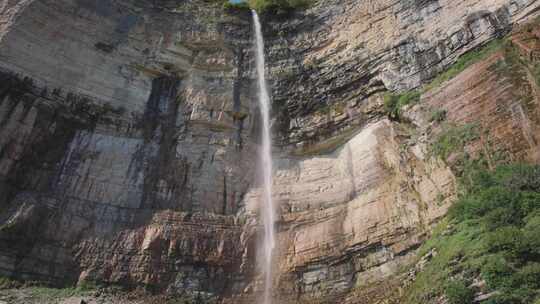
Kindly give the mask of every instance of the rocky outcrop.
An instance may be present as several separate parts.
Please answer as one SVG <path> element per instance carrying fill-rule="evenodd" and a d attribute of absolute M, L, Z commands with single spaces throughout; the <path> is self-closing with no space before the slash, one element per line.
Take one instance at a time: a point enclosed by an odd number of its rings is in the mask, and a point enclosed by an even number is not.
<path fill-rule="evenodd" d="M 510 56 L 515 56 L 516 54 L 505 55 L 502 50 L 465 71 L 440 88 L 429 92 L 423 98 L 421 103 L 428 112 L 437 109 L 445 111 L 448 121 L 457 125 L 474 124 L 479 130 L 479 140 L 470 146 L 471 153 L 480 152 L 487 156 L 487 160 L 495 163 L 497 159 L 489 159 L 496 156 L 496 151 L 503 152 L 500 156 L 511 162 L 522 161 L 536 163 L 540 162 L 539 131 L 540 126 L 538 84 L 531 74 L 529 68 Z"/>
<path fill-rule="evenodd" d="M 319 2 L 312 8 L 295 16 L 290 20 L 267 20 L 268 60 L 274 85 L 273 93 L 279 125 L 280 144 L 304 146 L 338 134 L 357 125 L 359 121 L 371 117 L 370 110 L 365 108 L 367 98 L 383 91 L 408 90 L 418 87 L 431 79 L 450 65 L 462 54 L 510 31 L 512 24 L 525 22 L 538 14 L 538 2 L 533 0 L 515 1 L 329 1 Z"/>
<path fill-rule="evenodd" d="M 0 274 L 16 279 L 45 281 L 57 285 L 96 281 L 211 302 L 253 303 L 262 287 L 257 272 L 259 190 L 257 186 L 256 153 L 259 134 L 249 13 L 224 11 L 220 4 L 197 1 L 152 1 L 30 0 L 6 3 L 1 9 L 0 47 Z M 270 78 L 273 90 L 275 127 L 275 197 L 279 204 L 278 243 L 275 265 L 275 296 L 283 303 L 387 303 L 401 281 L 396 274 L 415 259 L 415 250 L 448 208 L 456 194 L 452 159 L 439 160 L 430 153 L 430 143 L 445 127 L 429 119 L 431 110 L 443 108 L 447 113 L 447 123 L 463 124 L 475 121 L 491 133 L 467 144 L 471 152 L 496 149 L 511 159 L 538 162 L 538 87 L 526 67 L 513 64 L 499 53 L 475 65 L 442 86 L 423 93 L 420 104 L 404 110 L 405 123 L 388 120 L 382 112 L 383 92 L 419 87 L 455 61 L 463 53 L 509 32 L 513 26 L 538 15 L 539 1 L 379 1 L 337 0 L 317 3 L 312 8 L 283 17 L 263 16 Z"/>

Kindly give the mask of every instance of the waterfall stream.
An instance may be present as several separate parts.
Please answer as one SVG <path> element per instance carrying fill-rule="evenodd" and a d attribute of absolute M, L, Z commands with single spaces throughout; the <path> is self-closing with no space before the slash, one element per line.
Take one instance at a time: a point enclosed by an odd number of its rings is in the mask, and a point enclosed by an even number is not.
<path fill-rule="evenodd" d="M 264 240 L 263 244 L 264 260 L 264 264 L 263 269 L 265 278 L 264 293 L 264 304 L 271 304 L 272 278 L 272 258 L 275 245 L 274 230 L 274 203 L 272 197 L 272 166 L 271 143 L 270 116 L 270 100 L 265 79 L 265 69 L 264 44 L 261 27 L 258 14 L 252 9 L 253 20 L 255 29 L 256 47 L 256 65 L 259 91 L 258 96 L 262 120 L 262 141 L 259 158 L 263 177 L 263 193 L 261 209 L 261 214 L 264 224 Z"/>

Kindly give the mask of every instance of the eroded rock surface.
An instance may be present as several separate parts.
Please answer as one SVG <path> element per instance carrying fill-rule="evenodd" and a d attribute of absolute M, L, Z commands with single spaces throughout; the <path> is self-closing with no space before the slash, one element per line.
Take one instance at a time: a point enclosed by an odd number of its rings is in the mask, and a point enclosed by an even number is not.
<path fill-rule="evenodd" d="M 183 4 L 181 11 L 176 12 L 178 3 L 155 5 L 141 2 L 45 1 L 26 1 L 7 8 L 11 24 L 4 29 L 0 53 L 2 57 L 1 126 L 1 252 L 0 267 L 2 274 L 13 278 L 44 281 L 59 285 L 88 281 L 101 281 L 133 287 L 144 285 L 157 292 L 188 293 L 197 292 L 209 300 L 236 288 L 235 281 L 245 282 L 251 270 L 252 233 L 245 226 L 253 224 L 241 215 L 241 200 L 251 184 L 254 166 L 254 146 L 252 142 L 256 108 L 251 102 L 252 86 L 249 76 L 250 38 L 249 22 L 243 17 L 230 18 L 218 7 Z"/>
<path fill-rule="evenodd" d="M 338 0 L 321 2 L 290 20 L 268 20 L 267 34 L 269 62 L 274 88 L 273 94 L 278 114 L 280 142 L 303 146 L 340 133 L 371 116 L 370 109 L 366 109 L 366 99 L 385 90 L 406 90 L 418 87 L 431 79 L 450 65 L 462 54 L 492 39 L 506 35 L 514 24 L 529 20 L 538 14 L 538 0 L 512 1 L 345 1 Z"/>
<path fill-rule="evenodd" d="M 197 1 L 149 1 L 29 0 L 6 3 L 0 10 L 0 273 L 13 279 L 38 280 L 62 286 L 89 280 L 211 302 L 254 303 L 262 286 L 257 272 L 258 198 L 256 155 L 259 132 L 249 13 L 224 11 L 221 5 Z M 538 133 L 539 128 L 538 85 L 525 67 L 506 62 L 502 53 L 492 55 L 441 86 L 423 93 L 420 104 L 404 111 L 407 123 L 388 120 L 382 110 L 384 91 L 417 88 L 454 62 L 463 53 L 507 33 L 516 24 L 531 20 L 539 13 L 538 0 L 388 1 L 332 0 L 280 19 L 264 16 L 269 75 L 273 90 L 275 126 L 275 195 L 279 208 L 275 293 L 282 303 L 383 303 L 398 289 L 401 271 L 415 259 L 415 251 L 457 194 L 452 159 L 441 160 L 430 154 L 429 144 L 444 127 L 428 119 L 432 109 L 446 109 L 449 124 L 477 123 L 489 133 L 466 145 L 471 152 L 494 149 L 515 160 L 539 162 Z"/>

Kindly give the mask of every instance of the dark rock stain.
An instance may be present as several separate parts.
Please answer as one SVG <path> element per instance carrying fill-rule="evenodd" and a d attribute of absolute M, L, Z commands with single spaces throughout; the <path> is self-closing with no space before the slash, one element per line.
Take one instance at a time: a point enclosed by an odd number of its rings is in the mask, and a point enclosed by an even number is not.
<path fill-rule="evenodd" d="M 183 210 L 185 206 L 187 193 L 186 189 L 188 180 L 189 164 L 185 158 L 176 155 L 177 137 L 177 132 L 181 126 L 176 125 L 180 106 L 182 101 L 178 91 L 182 81 L 177 76 L 161 76 L 152 80 L 152 90 L 146 106 L 141 125 L 144 143 L 134 155 L 135 167 L 135 173 L 142 172 L 144 177 L 141 208 L 158 209 L 169 208 Z"/>

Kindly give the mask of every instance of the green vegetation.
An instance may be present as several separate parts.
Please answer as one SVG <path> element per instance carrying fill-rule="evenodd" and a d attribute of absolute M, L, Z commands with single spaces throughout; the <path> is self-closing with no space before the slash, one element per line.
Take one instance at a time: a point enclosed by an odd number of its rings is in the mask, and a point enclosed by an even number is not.
<path fill-rule="evenodd" d="M 77 287 L 59 288 L 55 288 L 39 286 L 35 286 L 27 289 L 26 290 L 30 295 L 37 298 L 52 299 L 58 299 L 67 298 L 75 296 L 79 296 L 84 295 L 90 292 L 92 290 Z"/>
<path fill-rule="evenodd" d="M 448 158 L 451 153 L 458 151 L 464 148 L 466 144 L 478 138 L 478 127 L 474 124 L 467 124 L 461 126 L 445 125 L 442 132 L 438 136 L 431 146 L 430 152 L 444 160 Z"/>
<path fill-rule="evenodd" d="M 437 228 L 432 238 L 426 242 L 419 252 L 424 254 L 435 248 L 438 252 L 419 274 L 406 295 L 406 302 L 413 304 L 432 303 L 434 298 L 442 294 L 446 295 L 450 303 L 464 304 L 472 302 L 472 296 L 477 289 L 470 284 L 476 279 L 485 279 L 488 290 L 496 292 L 485 304 L 514 304 L 537 303 L 540 299 L 540 165 L 503 165 L 492 171 L 484 169 L 475 169 L 468 173 L 472 181 L 464 186 L 464 192 L 450 210 L 447 218 Z"/>
<path fill-rule="evenodd" d="M 446 119 L 447 111 L 444 109 L 438 109 L 432 111 L 429 120 L 431 122 L 438 122 L 438 123 L 442 122 Z"/>
<path fill-rule="evenodd" d="M 238 10 L 249 10 L 250 8 L 249 4 L 246 2 L 233 3 L 229 1 L 225 1 L 223 4 L 224 9 L 231 11 Z"/>
<path fill-rule="evenodd" d="M 249 7 L 256 10 L 256 11 L 261 13 L 265 12 L 269 12 L 273 13 L 280 14 L 286 13 L 295 9 L 304 9 L 310 6 L 310 0 L 248 0 Z"/>
<path fill-rule="evenodd" d="M 244 2 L 231 2 L 228 0 L 222 0 L 223 8 L 230 11 L 237 11 L 253 9 L 260 13 L 285 14 L 290 12 L 296 9 L 303 9 L 308 8 L 311 4 L 311 0 L 248 0 Z"/>
<path fill-rule="evenodd" d="M 448 282 L 445 288 L 445 294 L 448 299 L 450 304 L 467 304 L 472 302 L 474 298 L 474 291 L 469 288 L 467 283 L 463 280 L 453 280 Z"/>
<path fill-rule="evenodd" d="M 536 64 L 533 69 L 533 74 L 535 79 L 538 86 L 540 86 L 540 64 Z"/>
<path fill-rule="evenodd" d="M 501 39 L 497 39 L 492 41 L 484 46 L 468 52 L 464 54 L 451 66 L 447 70 L 440 74 L 431 81 L 428 85 L 424 86 L 423 90 L 424 92 L 430 90 L 439 86 L 443 83 L 453 78 L 463 71 L 468 67 L 472 65 L 502 49 L 505 44 L 505 40 Z"/>
<path fill-rule="evenodd" d="M 6 277 L 0 275 L 0 290 L 5 289 L 23 288 L 24 292 L 35 298 L 39 298 L 45 300 L 65 298 L 84 295 L 94 291 L 99 287 L 96 283 L 88 281 L 83 282 L 76 286 L 72 286 L 61 288 L 56 288 L 45 285 L 43 283 L 34 281 L 26 281 L 24 282 Z"/>
<path fill-rule="evenodd" d="M 20 286 L 20 283 L 7 277 L 1 276 L 0 277 L 0 290 L 4 289 L 13 288 Z"/>
<path fill-rule="evenodd" d="M 419 101 L 422 93 L 438 87 L 443 83 L 453 78 L 470 66 L 502 49 L 506 44 L 506 40 L 501 39 L 497 39 L 481 47 L 463 54 L 456 62 L 443 72 L 436 77 L 428 84 L 424 86 L 419 90 L 405 92 L 400 94 L 394 94 L 388 93 L 384 99 L 384 109 L 387 115 L 392 119 L 399 120 L 400 111 L 403 106 Z M 434 121 L 440 121 L 444 120 L 446 112 L 443 117 L 441 112 L 438 117 L 433 117 Z M 540 65 L 537 71 L 538 71 L 537 78 L 540 82 Z"/>
<path fill-rule="evenodd" d="M 400 94 L 391 94 L 389 93 L 384 96 L 384 109 L 388 116 L 392 119 L 398 120 L 400 119 L 401 109 L 406 105 L 417 103 L 420 99 L 420 92 L 416 91 L 410 91 Z"/>

